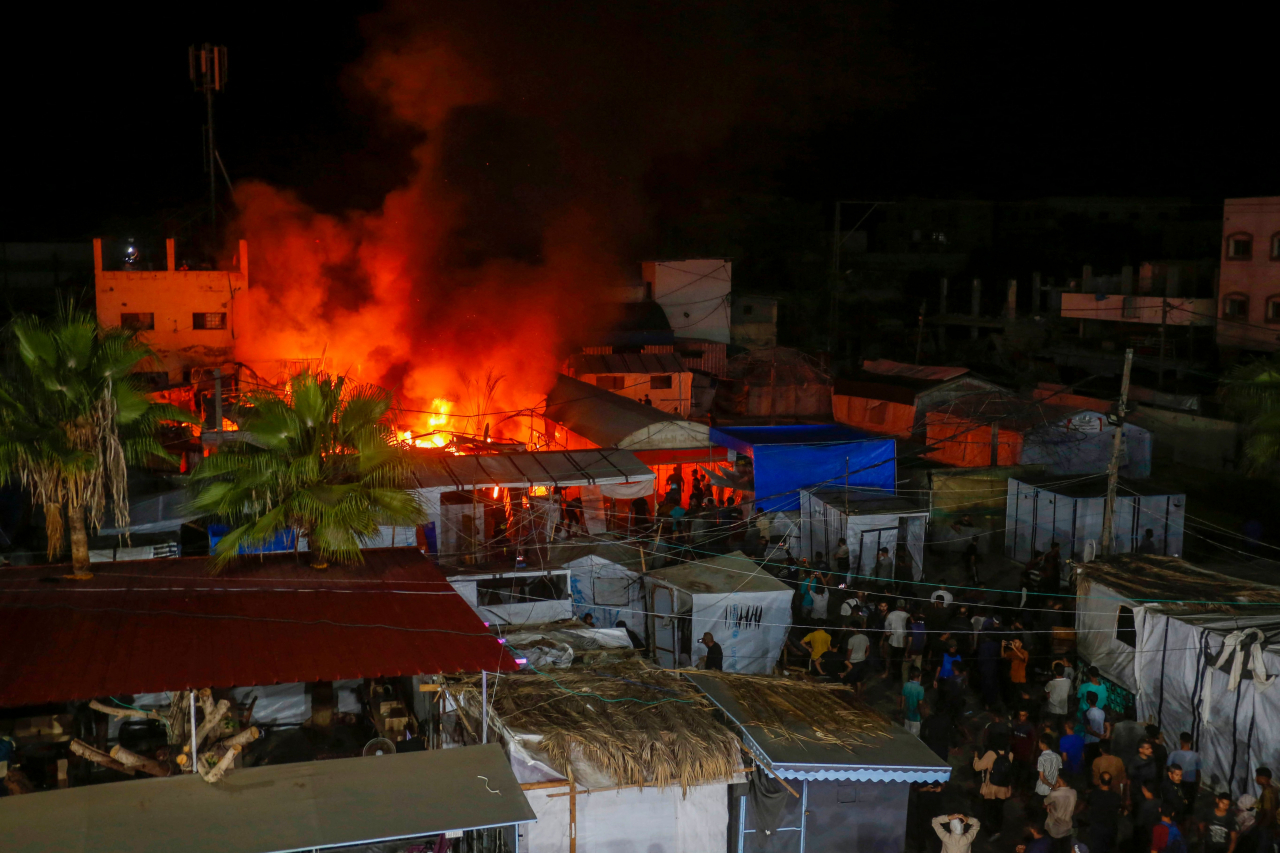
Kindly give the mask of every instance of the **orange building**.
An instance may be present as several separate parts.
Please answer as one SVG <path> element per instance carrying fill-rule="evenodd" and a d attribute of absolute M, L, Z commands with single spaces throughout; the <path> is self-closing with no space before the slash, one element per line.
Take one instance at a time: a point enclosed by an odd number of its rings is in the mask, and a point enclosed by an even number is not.
<path fill-rule="evenodd" d="M 235 361 L 235 297 L 248 286 L 248 243 L 241 239 L 233 270 L 176 270 L 174 239 L 166 239 L 166 270 L 104 270 L 102 238 L 93 239 L 97 318 L 103 326 L 127 326 L 138 330 L 140 338 L 155 351 L 161 363 L 152 367 L 154 384 L 176 384 L 193 381 L 192 371 L 232 366 Z"/>

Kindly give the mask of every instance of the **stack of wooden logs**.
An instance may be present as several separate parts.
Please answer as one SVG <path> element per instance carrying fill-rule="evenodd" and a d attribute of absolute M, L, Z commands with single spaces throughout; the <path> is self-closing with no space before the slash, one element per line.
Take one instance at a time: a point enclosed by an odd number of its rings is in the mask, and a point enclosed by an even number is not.
<path fill-rule="evenodd" d="M 262 735 L 256 725 L 241 730 L 237 719 L 230 715 L 231 703 L 225 699 L 214 702 L 209 688 L 196 692 L 196 706 L 202 713 L 194 738 L 197 754 L 195 763 L 191 760 L 192 738 L 190 733 L 191 711 L 191 692 L 183 691 L 174 694 L 169 708 L 163 711 L 146 711 L 130 708 L 109 706 L 94 700 L 89 707 L 110 716 L 131 719 L 150 719 L 160 721 L 166 725 L 168 746 L 158 749 L 153 756 L 139 755 L 118 744 L 107 753 L 77 739 L 69 746 L 73 753 L 102 766 L 133 776 L 138 772 L 164 778 L 178 772 L 197 772 L 209 783 L 216 783 L 231 769 L 236 757 L 246 745 Z"/>

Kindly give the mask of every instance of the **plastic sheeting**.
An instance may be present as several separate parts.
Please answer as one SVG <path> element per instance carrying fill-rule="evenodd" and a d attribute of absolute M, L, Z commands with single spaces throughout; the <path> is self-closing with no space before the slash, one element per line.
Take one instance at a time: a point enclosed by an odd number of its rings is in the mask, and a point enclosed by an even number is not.
<path fill-rule="evenodd" d="M 685 795 L 679 787 L 627 789 L 589 794 L 579 790 L 575 798 L 577 850 L 615 853 L 711 853 L 728 849 L 728 799 L 725 783 L 690 787 Z M 568 793 L 566 789 L 528 790 L 526 797 L 537 815 L 537 823 L 523 825 L 520 850 L 530 853 L 566 853 L 569 849 L 569 797 L 550 795 Z"/>
<path fill-rule="evenodd" d="M 1228 784 L 1234 797 L 1255 791 L 1253 770 L 1259 766 L 1276 767 L 1280 762 L 1280 686 L 1274 683 L 1264 688 L 1248 677 L 1241 678 L 1235 691 L 1230 689 L 1230 660 L 1222 670 L 1215 668 L 1226 633 L 1258 621 L 1268 633 L 1275 630 L 1277 618 L 1274 612 L 1268 617 L 1226 617 L 1219 613 L 1177 619 L 1147 608 L 1137 608 L 1135 621 L 1139 640 L 1134 660 L 1135 681 L 1141 687 L 1136 698 L 1138 719 L 1157 719 L 1167 742 L 1176 744 L 1180 731 L 1192 732 L 1202 763 L 1203 780 L 1217 779 Z M 1280 673 L 1280 655 L 1270 648 L 1262 654 L 1268 674 Z M 1206 696 L 1209 702 L 1209 721 L 1202 719 Z"/>
<path fill-rule="evenodd" d="M 592 615 L 596 626 L 611 628 L 619 621 L 623 621 L 643 639 L 647 639 L 647 623 L 644 590 L 642 576 L 598 555 L 589 555 L 563 564 L 571 570 L 571 590 L 575 615 L 580 619 L 587 614 Z"/>
<path fill-rule="evenodd" d="M 896 441 L 891 438 L 873 437 L 841 425 L 747 427 L 712 430 L 712 438 L 723 446 L 750 455 L 753 461 L 756 503 L 760 509 L 772 511 L 798 509 L 800 488 L 831 484 L 894 490 L 896 483 Z"/>
<path fill-rule="evenodd" d="M 256 695 L 259 699 L 253 707 L 252 723 L 271 725 L 294 725 L 304 723 L 311 715 L 311 699 L 304 684 L 300 683 L 271 685 L 232 689 L 230 693 L 236 704 L 247 705 Z"/>
<path fill-rule="evenodd" d="M 911 574 L 914 580 L 922 580 L 924 545 L 928 511 L 924 509 L 893 509 L 894 504 L 908 502 L 890 495 L 868 499 L 865 493 L 849 493 L 852 499 L 846 504 L 841 502 L 843 490 L 815 494 L 806 490 L 801 492 L 801 552 L 812 562 L 820 551 L 833 571 L 836 567 L 834 555 L 840 538 L 844 538 L 849 549 L 850 569 L 852 574 L 864 577 L 874 577 L 878 549 L 887 548 L 892 559 L 897 559 L 896 546 L 900 540 L 904 541 L 911 561 Z M 859 504 L 883 505 L 884 511 L 872 512 L 858 512 Z"/>
<path fill-rule="evenodd" d="M 1133 693 L 1138 692 L 1135 670 L 1135 648 L 1115 638 L 1121 608 L 1128 608 L 1136 613 L 1141 610 L 1131 600 L 1096 582 L 1089 582 L 1086 589 L 1078 599 L 1075 619 L 1078 653 L 1084 660 L 1098 668 L 1102 675 Z"/>

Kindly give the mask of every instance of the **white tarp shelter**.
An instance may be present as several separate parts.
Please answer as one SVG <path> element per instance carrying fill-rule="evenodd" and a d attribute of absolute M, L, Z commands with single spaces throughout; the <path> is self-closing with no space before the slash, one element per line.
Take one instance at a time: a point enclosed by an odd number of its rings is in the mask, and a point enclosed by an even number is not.
<path fill-rule="evenodd" d="M 1270 641 L 1280 629 L 1280 589 L 1201 569 L 1179 559 L 1124 555 L 1082 566 L 1076 623 L 1080 656 L 1098 667 L 1104 676 L 1135 693 L 1136 718 L 1159 724 L 1167 743 L 1176 743 L 1181 732 L 1190 732 L 1202 760 L 1203 785 L 1217 776 L 1218 787 L 1229 787 L 1234 797 L 1256 791 L 1252 771 L 1259 766 L 1276 767 L 1280 762 L 1280 646 Z"/>
<path fill-rule="evenodd" d="M 722 647 L 725 672 L 765 674 L 772 671 L 790 626 L 791 589 L 759 567 L 739 551 L 648 572 L 644 577 L 649 615 L 649 636 L 657 664 L 669 668 L 700 664 L 707 650 L 697 641 L 708 631 Z"/>
<path fill-rule="evenodd" d="M 800 552 L 813 564 L 816 554 L 821 552 L 826 562 L 835 570 L 835 554 L 840 539 L 844 538 L 849 549 L 850 572 L 852 576 L 873 577 L 878 549 L 887 548 L 892 559 L 897 560 L 897 544 L 904 543 L 911 563 L 910 574 L 914 580 L 922 580 L 924 545 L 929 510 L 910 499 L 879 490 L 836 487 L 800 491 Z M 905 578 L 905 573 L 899 571 L 898 575 Z"/>
<path fill-rule="evenodd" d="M 597 628 L 612 628 L 620 621 L 647 641 L 646 604 L 643 579 L 644 562 L 640 548 L 619 543 L 552 546 L 550 559 L 571 572 L 571 594 L 575 616 L 580 619 L 590 613 Z"/>
<path fill-rule="evenodd" d="M 499 626 L 540 624 L 573 618 L 573 606 L 569 593 L 570 571 L 562 568 L 536 568 L 510 569 L 482 565 L 465 569 L 446 566 L 439 567 L 453 587 L 486 623 Z"/>
<path fill-rule="evenodd" d="M 1006 507 L 1005 554 L 1018 562 L 1028 562 L 1034 553 L 1044 553 L 1054 541 L 1059 543 L 1063 556 L 1082 561 L 1100 552 L 1106 487 L 1105 475 L 1091 477 L 1064 481 L 1061 477 L 1022 479 L 1010 478 Z M 1141 482 L 1121 479 L 1113 514 L 1113 553 L 1135 552 L 1149 529 L 1153 530 L 1157 555 L 1178 557 L 1182 554 L 1185 511 L 1185 494 L 1178 494 L 1148 481 Z"/>

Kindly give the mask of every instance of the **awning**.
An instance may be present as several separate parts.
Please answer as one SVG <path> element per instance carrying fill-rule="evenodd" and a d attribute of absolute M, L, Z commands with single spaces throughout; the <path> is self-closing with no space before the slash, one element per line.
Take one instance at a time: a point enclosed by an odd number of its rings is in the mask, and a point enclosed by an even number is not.
<path fill-rule="evenodd" d="M 210 687 L 235 687 L 438 673 L 516 670 L 513 660 L 437 569 L 413 547 L 362 550 L 363 565 L 330 567 L 321 574 L 290 553 L 249 556 L 217 577 L 210 577 L 207 557 L 96 563 L 92 580 L 47 582 L 69 572 L 65 565 L 0 569 L 0 615 L 8 639 L 0 648 L 0 708 L 82 700 L 96 697 Z"/>
<path fill-rule="evenodd" d="M 812 781 L 821 780 L 930 783 L 949 780 L 952 768 L 940 759 L 922 741 L 899 726 L 891 726 L 888 735 L 865 736 L 868 744 L 852 749 L 836 744 L 820 742 L 797 731 L 795 737 L 775 737 L 761 727 L 750 723 L 750 716 L 717 679 L 686 674 L 740 729 L 745 744 L 759 760 L 782 778 Z"/>
<path fill-rule="evenodd" d="M 445 832 L 507 826 L 536 819 L 500 745 L 491 745 L 247 768 L 234 771 L 212 786 L 196 775 L 109 783 L 0 799 L 0 824 L 7 853 L 172 853 L 281 853 L 430 836 Z"/>
<path fill-rule="evenodd" d="M 655 474 L 629 451 L 614 449 L 546 451 L 484 455 L 421 455 L 413 462 L 413 476 L 420 488 L 435 491 L 454 491 L 494 488 L 527 488 L 535 485 L 564 487 L 653 481 Z"/>

